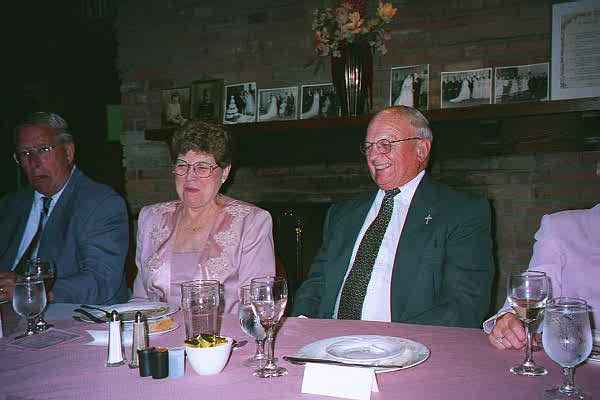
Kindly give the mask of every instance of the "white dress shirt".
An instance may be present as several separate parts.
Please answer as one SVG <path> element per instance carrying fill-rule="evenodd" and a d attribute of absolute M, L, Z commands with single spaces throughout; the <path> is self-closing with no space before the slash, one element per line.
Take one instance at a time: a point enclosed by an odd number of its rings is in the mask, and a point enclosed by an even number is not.
<path fill-rule="evenodd" d="M 44 195 L 34 190 L 34 197 L 32 206 L 30 212 L 17 254 L 13 263 L 12 270 L 15 269 L 23 254 L 26 250 L 37 231 L 41 214 L 43 207 L 43 199 Z M 51 196 L 51 200 L 48 212 L 44 222 L 44 225 L 49 218 L 62 193 L 68 184 L 75 167 L 72 168 L 71 174 L 63 186 L 60 191 Z M 33 259 L 37 254 L 37 247 L 33 252 L 31 256 Z"/>
<path fill-rule="evenodd" d="M 391 281 L 396 251 L 411 201 L 418 186 L 426 171 L 421 171 L 417 176 L 400 188 L 401 192 L 395 195 L 392 216 L 385 233 L 376 259 L 366 293 L 361 315 L 361 320 L 382 321 L 391 322 Z M 366 217 L 363 225 L 358 235 L 346 273 L 345 277 L 339 292 L 334 310 L 334 318 L 337 318 L 339 305 L 342 289 L 354 262 L 359 245 L 366 231 L 378 214 L 385 194 L 384 190 L 379 190 Z"/>

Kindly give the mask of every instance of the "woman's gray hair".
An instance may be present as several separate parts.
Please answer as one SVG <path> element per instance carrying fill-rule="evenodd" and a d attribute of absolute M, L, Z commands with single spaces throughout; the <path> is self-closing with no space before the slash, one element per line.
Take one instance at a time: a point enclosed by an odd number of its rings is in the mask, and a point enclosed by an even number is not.
<path fill-rule="evenodd" d="M 58 114 L 50 112 L 35 112 L 26 116 L 24 120 L 16 126 L 14 134 L 15 144 L 17 143 L 19 130 L 27 126 L 46 126 L 54 130 L 57 138 L 61 143 L 73 143 L 73 137 L 68 127 L 68 123 Z"/>

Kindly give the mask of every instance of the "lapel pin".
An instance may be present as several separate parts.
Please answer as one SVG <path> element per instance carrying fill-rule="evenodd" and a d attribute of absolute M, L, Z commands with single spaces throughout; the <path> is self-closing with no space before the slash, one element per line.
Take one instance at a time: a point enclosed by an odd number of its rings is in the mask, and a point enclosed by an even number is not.
<path fill-rule="evenodd" d="M 425 218 L 425 224 L 428 225 L 432 219 L 431 215 L 429 212 L 428 214 Z"/>

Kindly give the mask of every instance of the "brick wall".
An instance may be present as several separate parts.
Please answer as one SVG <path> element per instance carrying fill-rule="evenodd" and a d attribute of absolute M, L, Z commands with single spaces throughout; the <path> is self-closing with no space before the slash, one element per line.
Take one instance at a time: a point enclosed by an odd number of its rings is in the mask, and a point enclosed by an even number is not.
<path fill-rule="evenodd" d="M 286 86 L 331 81 L 327 58 L 318 72 L 313 66 L 311 24 L 313 9 L 322 5 L 322 0 L 223 1 L 153 0 L 121 2 L 117 24 L 125 131 L 123 137 L 128 199 L 134 212 L 146 204 L 174 198 L 175 194 L 168 172 L 169 158 L 165 143 L 144 141 L 144 129 L 160 127 L 160 89 L 189 85 L 193 80 L 222 78 L 228 83 L 256 81 L 259 88 Z M 551 2 L 534 0 L 394 0 L 399 12 L 392 26 L 392 38 L 387 56 L 375 56 L 374 109 L 381 109 L 389 100 L 389 67 L 430 63 L 430 108 L 439 108 L 440 72 L 475 68 L 544 62 L 549 61 Z M 600 192 L 600 154 L 596 152 L 579 152 L 491 158 L 448 160 L 432 166 L 432 175 L 455 187 L 485 195 L 493 202 L 495 213 L 495 230 L 499 276 L 497 303 L 503 298 L 505 276 L 508 271 L 525 267 L 529 260 L 534 234 L 544 213 L 562 209 L 587 207 L 598 201 Z M 276 201 L 327 202 L 347 197 L 373 187 L 363 164 L 345 164 L 271 168 L 240 168 L 228 188 L 228 194 L 252 202 Z"/>

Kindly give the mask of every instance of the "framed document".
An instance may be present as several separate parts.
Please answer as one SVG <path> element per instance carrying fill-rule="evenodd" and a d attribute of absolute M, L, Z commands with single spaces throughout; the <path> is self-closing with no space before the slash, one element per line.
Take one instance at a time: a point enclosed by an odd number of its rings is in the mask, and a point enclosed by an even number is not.
<path fill-rule="evenodd" d="M 553 5 L 552 26 L 552 75 L 551 95 L 553 100 L 600 96 L 600 0 L 583 0 L 577 2 L 561 3 Z"/>

